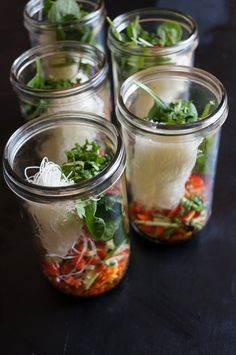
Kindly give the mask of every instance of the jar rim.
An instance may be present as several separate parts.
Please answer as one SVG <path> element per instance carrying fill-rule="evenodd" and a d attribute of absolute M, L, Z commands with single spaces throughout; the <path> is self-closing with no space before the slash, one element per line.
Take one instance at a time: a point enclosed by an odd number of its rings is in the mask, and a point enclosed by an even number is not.
<path fill-rule="evenodd" d="M 138 72 L 126 79 L 122 85 L 118 95 L 116 111 L 118 119 L 120 123 L 138 131 L 155 136 L 188 136 L 193 134 L 198 135 L 204 130 L 213 130 L 222 125 L 226 119 L 228 114 L 227 94 L 225 89 L 221 82 L 212 74 L 200 68 L 175 65 L 162 65 L 157 67 L 148 68 Z M 210 88 L 216 92 L 217 92 L 220 99 L 217 106 L 212 113 L 205 118 L 196 122 L 179 125 L 164 125 L 156 122 L 154 126 L 148 121 L 145 121 L 129 111 L 123 99 L 125 92 L 133 85 L 135 85 L 134 80 L 139 80 L 146 84 L 145 78 L 149 75 L 153 75 L 162 77 L 167 76 L 188 79 L 200 84 L 207 81 Z"/>
<path fill-rule="evenodd" d="M 158 9 L 154 7 L 143 8 L 134 10 L 118 15 L 113 21 L 114 25 L 118 30 L 120 26 L 121 31 L 120 32 L 126 28 L 125 24 L 136 16 L 140 15 L 144 18 L 151 15 L 160 17 L 163 16 L 177 15 L 179 19 L 186 22 L 185 28 L 187 24 L 191 30 L 188 38 L 182 40 L 171 46 L 167 47 L 151 47 L 131 46 L 127 46 L 122 42 L 117 39 L 114 34 L 110 24 L 108 31 L 108 47 L 112 50 L 114 49 L 134 55 L 146 57 L 150 57 L 162 55 L 168 55 L 175 54 L 188 48 L 192 48 L 193 51 L 197 46 L 199 41 L 198 28 L 197 24 L 193 17 L 180 11 L 172 9 Z M 180 24 L 183 26 L 183 23 Z"/>
<path fill-rule="evenodd" d="M 24 23 L 26 29 L 30 31 L 33 27 L 35 29 L 48 30 L 46 31 L 54 30 L 58 27 L 58 23 L 50 23 L 46 21 L 39 21 L 30 16 L 29 12 L 31 7 L 35 7 L 37 6 L 39 7 L 38 11 L 42 9 L 42 2 L 39 0 L 31 0 L 26 3 L 26 4 L 23 11 Z M 96 3 L 97 5 L 96 9 L 85 16 L 78 20 L 71 20 L 62 24 L 64 29 L 68 27 L 72 24 L 90 25 L 94 21 L 98 20 L 103 13 L 105 18 L 105 8 L 104 1 L 102 0 L 97 0 L 93 1 L 89 0 L 80 0 L 79 3 L 87 3 L 92 4 Z"/>
<path fill-rule="evenodd" d="M 36 201 L 39 199 L 46 202 L 62 200 L 87 196 L 87 197 L 95 195 L 104 191 L 111 185 L 110 179 L 117 181 L 124 171 L 126 162 L 126 156 L 123 142 L 119 132 L 113 124 L 102 117 L 92 113 L 63 111 L 65 112 L 48 115 L 44 115 L 32 121 L 26 123 L 16 130 L 9 138 L 5 146 L 3 156 L 3 167 L 5 180 L 10 188 L 19 196 L 29 200 Z M 113 141 L 116 145 L 116 149 L 111 160 L 105 169 L 95 176 L 89 179 L 70 185 L 58 187 L 52 187 L 33 184 L 22 178 L 17 174 L 12 167 L 15 158 L 22 146 L 26 143 L 34 136 L 47 129 L 63 126 L 63 124 L 68 126 L 71 124 L 77 124 L 79 125 L 88 124 L 98 128 L 106 134 L 112 136 Z"/>
<path fill-rule="evenodd" d="M 76 95 L 80 93 L 95 89 L 100 86 L 106 77 L 108 73 L 108 64 L 104 53 L 100 50 L 92 45 L 88 44 L 83 44 L 76 41 L 60 41 L 47 45 L 41 45 L 33 47 L 27 50 L 15 59 L 11 67 L 10 72 L 10 79 L 12 86 L 21 92 L 30 95 L 37 97 L 40 96 L 40 98 L 58 98 Z M 54 89 L 50 90 L 40 89 L 36 89 L 32 88 L 21 82 L 18 78 L 19 71 L 24 63 L 25 65 L 34 61 L 38 57 L 43 55 L 45 56 L 54 54 L 53 52 L 57 53 L 62 52 L 69 49 L 73 49 L 79 53 L 83 53 L 83 55 L 87 55 L 88 58 L 94 56 L 93 60 L 94 59 L 98 62 L 100 67 L 93 77 L 83 83 L 76 85 L 71 88 L 63 89 Z"/>

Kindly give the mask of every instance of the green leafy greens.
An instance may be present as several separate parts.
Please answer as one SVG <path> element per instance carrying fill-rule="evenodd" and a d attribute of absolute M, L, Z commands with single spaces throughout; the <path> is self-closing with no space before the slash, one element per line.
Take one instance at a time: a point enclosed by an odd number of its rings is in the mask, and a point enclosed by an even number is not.
<path fill-rule="evenodd" d="M 213 107 L 215 106 L 215 102 L 211 100 L 206 104 L 203 110 L 201 115 L 199 115 L 195 106 L 190 100 L 179 99 L 175 101 L 168 104 L 166 103 L 159 97 L 148 87 L 142 83 L 137 81 L 134 81 L 135 84 L 142 89 L 152 97 L 154 101 L 154 103 L 147 115 L 146 120 L 155 123 L 170 125 L 179 125 L 188 123 L 192 123 L 203 119 L 207 117 L 211 112 Z M 214 140 L 213 136 L 206 136 L 203 140 L 198 149 L 198 154 L 196 164 L 194 170 L 200 172 L 208 172 L 209 168 L 208 156 L 209 156 L 214 144 Z"/>
<path fill-rule="evenodd" d="M 37 56 L 36 61 L 36 73 L 34 77 L 29 81 L 28 80 L 27 86 L 33 89 L 45 90 L 66 89 L 72 88 L 76 85 L 80 84 L 80 79 L 77 79 L 74 81 L 67 79 L 56 78 L 51 75 L 47 77 L 45 77 L 40 59 Z M 47 103 L 45 99 L 41 99 L 36 105 L 28 104 L 28 103 L 24 105 L 23 110 L 27 120 L 31 120 L 39 116 L 43 113 Z"/>
<path fill-rule="evenodd" d="M 44 13 L 46 16 L 48 21 L 52 23 L 56 23 L 58 24 L 66 22 L 80 19 L 88 14 L 87 12 L 83 10 L 75 0 L 46 0 L 44 3 Z"/>
<path fill-rule="evenodd" d="M 125 240 L 126 236 L 122 217 L 123 211 L 121 198 L 119 194 L 115 194 L 103 193 L 98 199 L 91 199 L 84 201 L 80 200 L 76 202 L 76 211 L 79 217 L 82 218 L 87 228 L 94 240 L 98 240 L 107 241 L 113 239 L 115 245 L 118 246 Z M 113 158 L 109 152 L 105 152 L 102 154 L 99 145 L 95 142 L 86 141 L 84 145 L 76 144 L 74 148 L 66 152 L 67 158 L 67 162 L 63 163 L 61 166 L 63 173 L 76 183 L 92 178 L 105 169 Z"/>
<path fill-rule="evenodd" d="M 146 47 L 159 47 L 172 46 L 178 42 L 182 39 L 183 31 L 181 26 L 178 22 L 168 20 L 161 23 L 157 28 L 155 32 L 148 32 L 141 26 L 139 16 L 136 16 L 133 21 L 129 23 L 127 27 L 121 32 L 118 31 L 113 22 L 109 17 L 107 19 L 112 28 L 114 36 L 120 41 L 130 46 L 131 45 Z"/>
<path fill-rule="evenodd" d="M 52 76 L 45 77 L 43 73 L 42 65 L 39 58 L 36 58 L 36 73 L 34 77 L 27 83 L 27 86 L 36 89 L 48 90 L 59 89 L 66 89 L 71 88 L 76 85 L 80 83 L 80 81 L 78 78 L 74 83 L 71 79 L 66 79 L 56 78 Z"/>
<path fill-rule="evenodd" d="M 56 33 L 57 37 L 57 40 L 75 40 L 84 43 L 94 44 L 94 33 L 93 28 L 87 25 L 82 25 L 79 21 L 89 14 L 85 9 L 74 0 L 45 0 L 44 5 L 43 12 L 48 22 L 57 25 L 57 29 Z"/>
<path fill-rule="evenodd" d="M 170 125 L 178 125 L 196 122 L 208 116 L 211 109 L 215 104 L 213 101 L 209 101 L 205 107 L 201 115 L 199 117 L 197 109 L 191 100 L 179 99 L 174 101 L 170 103 L 166 103 L 152 90 L 147 86 L 140 82 L 134 80 L 134 83 L 152 97 L 154 101 L 154 103 L 147 115 L 146 120 L 153 122 Z"/>
<path fill-rule="evenodd" d="M 103 170 L 104 170 L 111 160 L 111 155 L 107 154 L 102 155 L 99 153 L 100 149 L 99 145 L 95 142 L 90 142 L 89 143 L 87 139 L 83 146 L 76 144 L 70 151 L 66 152 L 67 158 L 67 163 L 62 164 L 61 168 L 65 175 L 69 175 L 70 173 L 70 178 L 76 183 L 83 180 L 92 178 L 93 177 Z"/>
<path fill-rule="evenodd" d="M 143 69 L 154 66 L 175 63 L 175 56 L 171 55 L 164 55 L 160 52 L 151 52 L 149 50 L 173 46 L 183 39 L 183 30 L 180 24 L 174 21 L 167 20 L 161 23 L 151 32 L 145 30 L 140 23 L 140 19 L 137 15 L 132 22 L 130 22 L 124 30 L 120 32 L 116 27 L 113 21 L 109 17 L 107 20 L 111 26 L 111 30 L 115 38 L 123 45 L 129 48 L 130 53 L 127 51 L 120 55 L 120 51 L 112 50 L 113 61 L 114 61 L 116 65 L 117 77 L 119 85 L 126 79 L 133 74 Z M 135 51 L 132 52 L 133 48 Z"/>

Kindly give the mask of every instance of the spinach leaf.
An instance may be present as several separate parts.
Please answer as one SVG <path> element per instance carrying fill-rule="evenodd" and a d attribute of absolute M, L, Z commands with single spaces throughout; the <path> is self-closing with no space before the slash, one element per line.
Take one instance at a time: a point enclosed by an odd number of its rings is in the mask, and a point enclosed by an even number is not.
<path fill-rule="evenodd" d="M 105 229 L 106 231 L 106 226 L 104 220 L 95 216 L 96 211 L 97 207 L 97 203 L 96 200 L 91 199 L 89 203 L 85 206 L 85 215 L 84 219 L 87 227 L 89 231 L 95 240 L 107 240 L 109 239 L 104 239 Z"/>
<path fill-rule="evenodd" d="M 121 197 L 118 195 L 111 195 L 105 194 L 98 202 L 98 204 L 103 206 L 105 210 L 105 211 L 115 213 L 117 210 L 118 209 L 120 215 L 121 203 Z"/>
<path fill-rule="evenodd" d="M 58 41 L 65 40 L 72 40 L 79 41 L 83 43 L 95 44 L 95 33 L 92 27 L 87 25 L 83 25 L 78 21 L 89 14 L 85 9 L 74 0 L 45 0 L 43 11 L 46 18 L 50 23 L 57 24 L 56 33 L 56 37 Z M 63 26 L 68 24 L 68 26 Z"/>
<path fill-rule="evenodd" d="M 122 220 L 121 219 L 120 223 L 113 236 L 114 243 L 117 247 L 123 243 L 123 242 L 126 238 L 126 233 L 124 228 L 124 224 Z"/>
<path fill-rule="evenodd" d="M 86 202 L 82 201 L 77 201 L 76 206 L 76 210 L 80 218 L 83 218 L 85 224 L 88 229 L 94 240 L 100 240 L 107 241 L 113 238 L 116 245 L 117 245 L 126 238 L 124 229 L 123 224 L 121 204 L 117 202 L 121 198 L 113 199 L 107 204 L 107 200 L 108 196 L 105 195 L 98 200 L 92 199 Z M 113 205 L 111 204 L 108 208 L 108 204 L 112 203 L 114 201 Z"/>
<path fill-rule="evenodd" d="M 123 215 L 122 210 L 121 199 L 119 195 L 115 196 L 104 194 L 99 200 L 93 199 L 86 201 L 77 201 L 75 206 L 78 216 L 83 219 L 85 224 L 88 229 L 94 240 L 100 240 L 107 241 L 113 239 L 115 244 L 118 245 L 124 240 L 126 239 L 126 234 L 124 229 L 123 220 Z"/>
<path fill-rule="evenodd" d="M 49 22 L 54 23 L 61 23 L 66 22 L 72 20 L 80 19 L 81 17 L 80 8 L 78 4 L 75 0 L 58 0 L 54 1 L 47 1 L 44 7 L 44 10 L 47 15 L 47 18 Z"/>

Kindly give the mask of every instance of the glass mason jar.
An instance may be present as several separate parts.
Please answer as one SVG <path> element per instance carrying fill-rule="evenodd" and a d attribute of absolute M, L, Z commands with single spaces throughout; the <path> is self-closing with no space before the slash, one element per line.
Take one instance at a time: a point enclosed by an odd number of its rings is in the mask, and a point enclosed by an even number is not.
<path fill-rule="evenodd" d="M 129 208 L 131 222 L 136 232 L 154 242 L 172 244 L 190 239 L 194 233 L 202 229 L 209 218 L 211 213 L 214 182 L 221 126 L 224 122 L 228 113 L 227 99 L 225 90 L 219 80 L 212 75 L 202 70 L 185 66 L 174 66 L 168 65 L 143 70 L 127 79 L 122 86 L 118 100 L 117 115 L 122 127 L 122 131 L 127 153 L 127 175 Z M 138 82 L 147 86 L 166 103 L 181 99 L 190 100 L 196 107 L 198 116 L 209 108 L 209 102 L 213 107 L 212 111 L 206 117 L 191 123 L 170 125 L 155 122 L 145 119 L 153 105 L 153 98 L 139 86 L 137 86 Z"/>
<path fill-rule="evenodd" d="M 199 39 L 197 25 L 192 17 L 180 12 L 171 10 L 152 8 L 145 8 L 128 12 L 120 15 L 114 19 L 113 23 L 116 30 L 120 33 L 126 29 L 129 23 L 134 21 L 138 15 L 140 24 L 146 32 L 155 32 L 158 26 L 165 21 L 174 21 L 180 24 L 183 30 L 182 39 L 174 45 L 163 47 L 158 46 L 148 47 L 126 44 L 117 39 L 111 26 L 108 31 L 108 46 L 111 52 L 113 73 L 114 88 L 116 97 L 117 97 L 120 86 L 129 76 L 145 68 L 166 64 L 172 64 L 192 66 L 194 58 L 194 51 L 198 44 Z"/>
<path fill-rule="evenodd" d="M 110 119 L 111 106 L 110 101 L 110 91 L 108 75 L 108 65 L 103 52 L 90 45 L 86 45 L 73 41 L 61 41 L 50 45 L 34 47 L 21 54 L 14 62 L 11 67 L 10 78 L 13 88 L 18 96 L 21 112 L 23 116 L 26 120 L 31 120 L 45 113 L 49 114 L 64 111 L 88 111 Z"/>
<path fill-rule="evenodd" d="M 47 278 L 57 289 L 68 294 L 79 297 L 87 297 L 99 295 L 113 288 L 124 276 L 129 261 L 129 249 L 126 187 L 124 178 L 125 158 L 125 150 L 120 136 L 116 128 L 110 123 L 98 116 L 81 112 L 49 115 L 47 119 L 41 118 L 27 123 L 18 129 L 9 139 L 4 150 L 4 177 L 9 187 L 20 199 L 32 223 L 32 233 L 40 256 L 42 271 Z M 42 161 L 49 160 L 61 165 L 61 160 L 66 158 L 64 152 L 73 147 L 75 143 L 82 144 L 87 141 L 98 143 L 101 154 L 109 153 L 111 159 L 106 167 L 96 176 L 73 184 L 61 185 L 55 180 L 51 170 L 47 177 L 47 184 L 41 183 L 46 180 L 46 175 L 42 179 Z M 41 174 L 41 179 L 39 184 L 34 183 L 28 176 L 35 173 Z"/>
<path fill-rule="evenodd" d="M 31 46 L 51 44 L 56 41 L 65 40 L 74 40 L 86 44 L 90 44 L 94 45 L 105 52 L 105 44 L 104 25 L 106 12 L 103 0 L 80 0 L 76 2 L 89 14 L 79 19 L 69 19 L 65 20 L 61 23 L 49 21 L 46 17 L 43 10 L 43 1 L 39 0 L 30 0 L 26 5 L 24 9 L 24 27 L 28 30 Z"/>

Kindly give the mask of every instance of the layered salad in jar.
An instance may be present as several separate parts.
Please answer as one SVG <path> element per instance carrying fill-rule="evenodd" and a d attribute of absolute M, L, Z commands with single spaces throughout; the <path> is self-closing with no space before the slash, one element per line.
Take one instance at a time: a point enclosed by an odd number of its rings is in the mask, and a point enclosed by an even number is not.
<path fill-rule="evenodd" d="M 127 175 L 130 193 L 130 218 L 135 229 L 142 235 L 155 242 L 164 243 L 177 243 L 190 239 L 194 233 L 201 230 L 205 225 L 209 217 L 212 195 L 212 182 L 211 173 L 214 169 L 218 145 L 218 136 L 213 134 L 202 137 L 193 137 L 185 141 L 181 136 L 172 137 L 172 140 L 164 136 L 151 137 L 139 135 L 129 142 L 131 146 Z M 193 101 L 186 99 L 178 99 L 167 103 L 159 97 L 147 86 L 136 80 L 135 84 L 149 95 L 153 102 L 151 109 L 143 120 L 153 128 L 169 126 L 182 126 L 203 120 L 214 110 L 215 102 L 210 100 L 199 114 Z"/>
<path fill-rule="evenodd" d="M 29 90 L 29 95 L 25 97 L 20 97 L 22 113 L 26 120 L 32 120 L 44 114 L 51 114 L 63 111 L 86 111 L 95 113 L 105 118 L 110 119 L 109 86 L 107 79 L 92 92 L 89 83 L 97 74 L 97 69 L 92 66 L 85 60 L 81 59 L 80 61 L 76 60 L 70 55 L 64 55 L 57 58 L 44 58 L 42 61 L 38 56 L 35 60 L 35 73 L 31 79 L 27 81 L 26 86 Z M 89 87 L 80 93 L 80 88 L 85 85 Z"/>
<path fill-rule="evenodd" d="M 94 45 L 104 51 L 103 25 L 105 18 L 105 9 L 102 1 L 87 1 L 65 0 L 31 0 L 26 5 L 24 13 L 24 23 L 29 32 L 30 39 L 32 46 L 51 44 L 57 41 L 71 40 L 78 41 L 81 43 Z"/>
<path fill-rule="evenodd" d="M 27 208 L 37 234 L 37 241 L 41 254 L 41 260 L 43 273 L 55 287 L 65 293 L 79 297 L 90 297 L 99 295 L 111 289 L 118 284 L 123 277 L 127 268 L 130 249 L 128 238 L 127 206 L 125 184 L 123 175 L 118 180 L 113 182 L 106 190 L 88 197 L 49 203 L 27 202 Z M 94 138 L 93 142 L 86 140 L 83 144 L 76 143 L 73 148 L 66 152 L 66 160 L 61 164 L 56 164 L 44 156 L 39 166 L 28 166 L 25 170 L 25 178 L 29 183 L 47 187 L 56 187 L 73 186 L 85 181 L 95 183 L 94 178 L 103 172 L 109 165 L 113 157 L 110 150 L 100 146 Z"/>
<path fill-rule="evenodd" d="M 151 17 L 151 9 L 143 9 L 143 15 L 140 9 L 140 16 L 138 15 L 125 19 L 124 23 L 120 23 L 117 18 L 113 21 L 109 18 L 107 18 L 110 25 L 110 29 L 108 43 L 112 53 L 112 60 L 115 85 L 117 89 L 129 76 L 145 68 L 166 64 L 171 64 L 193 66 L 193 52 L 197 44 L 197 31 L 196 34 L 196 43 L 189 45 L 188 38 L 191 34 L 186 30 L 185 26 L 179 21 L 171 19 L 163 19 L 166 15 L 165 13 L 156 15 L 155 11 Z M 168 15 L 169 17 L 172 11 L 169 11 Z M 144 17 L 146 13 L 147 18 Z"/>

